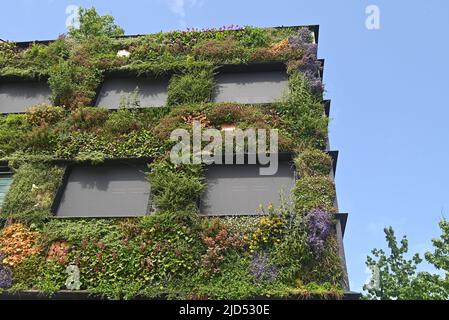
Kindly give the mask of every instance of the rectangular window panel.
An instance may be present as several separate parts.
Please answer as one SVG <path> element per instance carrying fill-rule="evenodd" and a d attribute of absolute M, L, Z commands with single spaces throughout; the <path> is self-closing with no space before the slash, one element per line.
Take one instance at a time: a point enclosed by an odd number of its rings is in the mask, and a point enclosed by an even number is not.
<path fill-rule="evenodd" d="M 1 208 L 4 202 L 6 195 L 9 190 L 10 186 L 11 185 L 13 176 L 12 173 L 8 172 L 0 172 L 0 208 Z"/>
<path fill-rule="evenodd" d="M 57 217 L 117 217 L 142 216 L 147 213 L 149 202 L 150 186 L 145 173 L 147 169 L 147 165 L 141 164 L 117 165 L 86 166 L 74 166 L 71 170 L 68 180 L 56 213 Z"/>
<path fill-rule="evenodd" d="M 156 107 L 165 106 L 167 99 L 167 95 L 168 79 L 129 78 L 126 77 L 122 78 L 110 78 L 105 80 L 100 91 L 96 104 L 98 106 L 110 109 L 119 109 L 122 97 L 129 97 L 137 87 L 139 92 L 140 106 L 141 108 L 150 107 Z"/>
<path fill-rule="evenodd" d="M 257 72 L 251 72 L 223 73 L 216 76 L 216 84 L 213 96 L 213 102 L 234 102 L 247 104 L 254 103 L 269 103 L 274 102 L 280 99 L 286 91 L 288 87 L 288 78 L 285 71 L 271 71 Z"/>
<path fill-rule="evenodd" d="M 39 104 L 50 104 L 50 99 L 51 91 L 47 84 L 43 82 L 23 81 L 16 81 L 12 82 L 0 82 L 0 113 L 23 113 L 30 107 Z"/>
<path fill-rule="evenodd" d="M 259 175 L 259 165 L 212 165 L 206 168 L 205 175 L 207 186 L 201 200 L 200 210 L 202 214 L 209 215 L 249 215 L 260 214 L 259 205 L 266 207 L 271 202 L 275 207 L 279 206 L 280 200 L 280 195 L 283 194 L 286 199 L 291 199 L 290 195 L 295 183 L 295 173 L 293 165 L 288 161 L 280 161 L 278 171 L 274 176 L 263 176 Z"/>

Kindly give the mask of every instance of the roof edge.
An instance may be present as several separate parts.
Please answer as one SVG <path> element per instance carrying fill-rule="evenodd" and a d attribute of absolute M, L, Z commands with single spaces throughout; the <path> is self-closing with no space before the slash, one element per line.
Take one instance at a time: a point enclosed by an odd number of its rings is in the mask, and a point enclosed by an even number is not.
<path fill-rule="evenodd" d="M 256 28 L 266 29 L 270 28 L 281 29 L 295 28 L 299 29 L 300 28 L 308 28 L 314 33 L 315 43 L 319 43 L 319 25 L 296 25 L 292 26 L 286 26 L 264 27 L 258 27 Z M 29 46 L 34 43 L 39 44 L 47 45 L 57 39 L 45 40 L 39 40 L 17 41 L 12 41 L 0 39 L 0 41 L 7 42 L 14 42 L 17 46 L 21 48 L 25 48 Z M 141 34 L 133 34 L 113 37 L 117 39 L 126 38 L 130 38 L 143 37 L 149 35 L 159 33 L 154 31 L 153 33 Z M 161 31 L 159 32 L 167 33 L 179 31 L 188 31 L 184 30 L 170 30 L 168 31 Z"/>

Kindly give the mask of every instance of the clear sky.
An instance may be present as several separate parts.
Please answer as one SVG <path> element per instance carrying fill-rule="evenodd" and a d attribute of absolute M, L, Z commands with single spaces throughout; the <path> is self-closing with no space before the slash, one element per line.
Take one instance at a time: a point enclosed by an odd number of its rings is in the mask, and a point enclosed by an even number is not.
<path fill-rule="evenodd" d="M 0 7 L 0 38 L 15 41 L 52 39 L 65 32 L 66 9 L 69 4 L 87 7 L 94 5 L 101 14 L 112 14 L 129 35 L 193 27 L 217 27 L 234 24 L 241 25 L 267 26 L 320 24 L 319 56 L 326 59 L 325 71 L 326 97 L 332 100 L 330 134 L 331 148 L 340 151 L 337 172 L 337 188 L 340 210 L 350 214 L 345 237 L 346 255 L 352 290 L 360 290 L 367 277 L 364 260 L 373 247 L 385 247 L 383 227 L 391 224 L 400 236 L 405 233 L 409 236 L 411 251 L 423 252 L 431 247 L 429 240 L 439 234 L 437 222 L 443 216 L 449 217 L 449 109 L 446 95 L 449 89 L 449 1 L 443 0 L 410 1 L 364 0 L 313 0 L 239 1 L 185 0 L 128 1 L 36 0 L 4 0 Z M 365 25 L 367 5 L 378 5 L 380 12 L 380 30 L 368 30 Z"/>

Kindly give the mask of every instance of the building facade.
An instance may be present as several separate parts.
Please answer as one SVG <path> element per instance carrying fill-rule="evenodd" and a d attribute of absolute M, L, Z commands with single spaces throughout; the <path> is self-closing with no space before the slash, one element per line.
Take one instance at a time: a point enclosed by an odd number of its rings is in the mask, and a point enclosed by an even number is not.
<path fill-rule="evenodd" d="M 347 214 L 339 213 L 334 182 L 339 152 L 330 150 L 327 128 L 331 101 L 323 99 L 323 61 L 317 58 L 318 26 L 271 28 L 246 28 L 165 33 L 104 39 L 94 37 L 79 41 L 66 37 L 40 43 L 3 43 L 0 77 L 0 149 L 2 160 L 0 179 L 1 224 L 0 249 L 2 271 L 9 280 L 2 285 L 7 290 L 17 285 L 39 291 L 83 293 L 90 292 L 107 298 L 158 297 L 192 298 L 309 297 L 341 298 L 350 296 L 343 243 Z M 174 141 L 169 138 L 174 130 L 183 129 L 190 133 L 195 122 L 203 129 L 215 129 L 224 134 L 240 129 L 276 130 L 278 137 L 276 153 L 277 171 L 272 175 L 260 175 L 260 169 L 267 165 L 259 161 L 248 163 L 251 153 L 247 144 L 238 152 L 234 149 L 228 163 L 174 165 L 169 160 Z M 30 266 L 43 272 L 32 281 L 26 281 L 26 271 Z M 20 255 L 10 248 L 24 245 Z M 24 240 L 16 244 L 10 237 Z M 240 152 L 242 161 L 235 163 Z"/>

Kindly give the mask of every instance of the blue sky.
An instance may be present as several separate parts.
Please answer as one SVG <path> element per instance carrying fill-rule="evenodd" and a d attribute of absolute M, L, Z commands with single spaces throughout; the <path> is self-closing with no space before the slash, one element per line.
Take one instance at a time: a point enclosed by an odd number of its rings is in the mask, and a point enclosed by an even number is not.
<path fill-rule="evenodd" d="M 255 1 L 167 0 L 146 1 L 16 0 L 2 2 L 0 13 L 0 38 L 17 41 L 52 39 L 66 31 L 65 23 L 68 16 L 65 11 L 68 5 L 95 6 L 101 14 L 112 14 L 129 35 L 193 27 L 218 27 L 231 24 L 265 26 L 320 24 L 319 56 L 326 59 L 325 71 L 326 97 L 332 100 L 330 135 L 332 149 L 340 151 L 337 173 L 337 189 L 341 211 L 350 213 L 345 239 L 345 248 L 352 290 L 360 290 L 367 277 L 364 263 L 366 256 L 372 248 L 385 246 L 383 227 L 391 224 L 399 235 L 406 233 L 409 237 L 411 251 L 423 252 L 430 248 L 430 239 L 440 234 L 437 224 L 442 215 L 449 216 L 449 132 L 448 128 L 449 110 L 445 95 L 449 88 L 449 53 L 448 30 L 449 2 L 444 0 L 410 1 L 365 0 L 327 1 L 295 0 Z M 368 30 L 365 26 L 365 8 L 372 3 L 380 8 L 380 30 Z"/>

